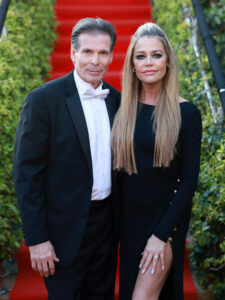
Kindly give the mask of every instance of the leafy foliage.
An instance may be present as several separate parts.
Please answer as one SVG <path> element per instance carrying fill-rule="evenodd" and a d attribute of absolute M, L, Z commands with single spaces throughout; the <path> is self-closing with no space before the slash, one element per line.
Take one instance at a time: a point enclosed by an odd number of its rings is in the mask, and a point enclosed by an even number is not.
<path fill-rule="evenodd" d="M 210 29 L 210 31 L 212 35 L 215 42 L 216 49 L 221 63 L 222 64 L 224 69 L 225 69 L 225 59 L 224 61 L 225 46 L 225 0 L 216 0 L 212 1 L 208 0 L 202 0 L 201 2 L 204 8 L 204 12 L 206 16 Z"/>
<path fill-rule="evenodd" d="M 206 79 L 209 83 L 211 92 L 213 99 L 213 104 L 217 110 L 220 105 L 219 99 L 203 44 L 200 35 L 198 35 L 198 44 L 200 57 L 198 63 L 192 46 L 190 40 L 192 34 L 190 26 L 188 24 L 188 16 L 194 17 L 191 0 L 173 0 L 169 1 L 159 0 L 154 0 L 153 16 L 156 21 L 166 32 L 177 54 L 179 68 L 180 88 L 180 92 L 183 97 L 195 103 L 201 111 L 203 122 L 203 131 L 202 148 L 201 169 L 199 177 L 199 186 L 194 198 L 193 213 L 190 230 L 191 234 L 190 251 L 190 261 L 193 269 L 201 286 L 214 293 L 217 299 L 222 299 L 225 294 L 225 243 L 224 239 L 225 217 L 225 153 L 224 149 L 225 145 L 225 135 L 224 124 L 214 124 L 204 85 Z M 225 13 L 225 0 L 215 1 L 204 0 L 202 1 L 209 26 L 215 39 L 216 47 L 220 61 L 224 63 L 223 56 L 225 49 L 224 36 L 225 25 L 224 27 Z M 206 71 L 204 77 L 202 75 L 202 70 Z"/>
<path fill-rule="evenodd" d="M 0 260 L 12 257 L 19 245 L 19 242 L 22 237 L 19 215 L 16 203 L 12 177 L 12 161 L 14 142 L 14 138 L 20 111 L 26 94 L 32 89 L 42 84 L 47 76 L 50 68 L 48 63 L 49 57 L 56 34 L 55 29 L 54 12 L 51 0 L 46 0 L 20 1 L 12 0 L 10 4 L 5 24 L 7 31 L 7 36 L 0 41 Z"/>

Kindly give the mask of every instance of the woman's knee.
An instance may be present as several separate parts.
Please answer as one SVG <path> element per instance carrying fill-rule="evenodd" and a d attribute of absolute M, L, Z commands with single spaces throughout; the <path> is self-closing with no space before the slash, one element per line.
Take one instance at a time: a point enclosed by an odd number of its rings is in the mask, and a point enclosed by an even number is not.
<path fill-rule="evenodd" d="M 159 295 L 160 294 L 155 291 L 152 291 L 150 292 L 144 289 L 138 288 L 140 289 L 135 289 L 135 291 L 134 291 L 132 296 L 132 300 L 158 300 Z"/>
<path fill-rule="evenodd" d="M 145 299 L 146 298 L 145 293 L 143 290 L 139 289 L 138 289 L 134 291 L 132 296 L 132 300 Z"/>

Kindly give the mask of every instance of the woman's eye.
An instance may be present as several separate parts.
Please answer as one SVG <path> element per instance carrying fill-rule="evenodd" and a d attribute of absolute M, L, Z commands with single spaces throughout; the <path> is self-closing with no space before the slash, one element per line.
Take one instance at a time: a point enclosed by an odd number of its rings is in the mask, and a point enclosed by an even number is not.
<path fill-rule="evenodd" d="M 135 57 L 139 60 L 144 59 L 146 57 L 143 55 L 138 55 Z"/>
<path fill-rule="evenodd" d="M 161 58 L 162 56 L 162 54 L 157 53 L 152 56 L 155 58 Z"/>

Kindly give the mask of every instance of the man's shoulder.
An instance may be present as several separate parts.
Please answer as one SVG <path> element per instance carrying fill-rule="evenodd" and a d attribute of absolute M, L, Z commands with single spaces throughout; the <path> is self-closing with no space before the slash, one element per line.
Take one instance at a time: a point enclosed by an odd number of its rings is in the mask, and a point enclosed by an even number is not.
<path fill-rule="evenodd" d="M 53 80 L 51 80 L 38 87 L 30 92 L 29 93 L 28 95 L 30 96 L 41 95 L 47 95 L 49 94 L 54 95 L 58 95 L 58 94 L 63 92 L 66 88 L 69 80 L 71 80 L 71 73 L 61 77 Z"/>

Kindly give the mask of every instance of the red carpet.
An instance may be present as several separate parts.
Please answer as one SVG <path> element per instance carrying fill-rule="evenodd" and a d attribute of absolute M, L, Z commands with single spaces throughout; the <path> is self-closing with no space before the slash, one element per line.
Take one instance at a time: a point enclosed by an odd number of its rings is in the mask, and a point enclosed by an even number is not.
<path fill-rule="evenodd" d="M 113 61 L 104 79 L 117 88 L 120 89 L 120 85 L 121 71 L 126 51 L 132 34 L 134 33 L 138 26 L 146 22 L 150 21 L 151 11 L 149 3 L 149 0 L 81 0 L 57 0 L 55 9 L 59 25 L 57 30 L 59 34 L 58 41 L 56 44 L 55 49 L 51 57 L 52 65 L 52 70 L 50 80 L 64 75 L 73 69 L 73 65 L 70 58 L 70 38 L 73 27 L 78 20 L 85 17 L 100 17 L 113 23 L 116 28 L 118 38 L 113 55 Z"/>
<path fill-rule="evenodd" d="M 28 247 L 21 246 L 20 251 L 17 256 L 18 270 L 18 276 L 12 291 L 11 291 L 9 300 L 47 300 L 47 293 L 42 277 L 37 274 L 39 273 L 34 272 L 31 268 Z M 184 274 L 184 300 L 197 300 L 197 292 L 192 279 L 189 268 L 189 263 L 187 255 L 188 253 L 186 249 L 185 261 Z M 118 300 L 119 287 L 118 276 L 118 271 L 117 273 L 117 277 L 115 291 L 115 300 Z M 167 300 L 172 300 L 171 298 Z"/>
<path fill-rule="evenodd" d="M 11 292 L 9 300 L 47 300 L 48 296 L 47 297 L 47 292 L 42 278 L 38 273 L 33 271 L 31 268 L 29 253 L 29 251 L 28 247 L 22 246 L 21 245 L 20 251 L 17 255 L 18 272 L 18 276 Z"/>
<path fill-rule="evenodd" d="M 197 295 L 197 291 L 191 276 L 189 265 L 188 255 L 188 251 L 186 248 L 185 252 L 184 269 L 184 273 L 183 277 L 184 283 L 184 300 L 196 300 L 198 299 Z"/>
<path fill-rule="evenodd" d="M 57 0 L 55 9 L 59 25 L 57 30 L 59 34 L 58 41 L 55 46 L 55 49 L 51 56 L 52 68 L 51 76 L 48 80 L 54 79 L 64 75 L 72 70 L 73 66 L 70 57 L 70 37 L 73 25 L 80 19 L 86 17 L 100 17 L 109 21 L 115 25 L 117 31 L 118 37 L 117 43 L 115 47 L 112 63 L 107 74 L 104 79 L 120 90 L 121 71 L 126 51 L 129 43 L 130 37 L 138 27 L 140 25 L 151 20 L 151 8 L 149 4 L 149 0 L 63 0 Z M 10 300 L 47 300 L 47 292 L 44 285 L 43 280 L 38 274 L 31 269 L 29 255 L 28 247 L 21 246 L 20 251 L 17 256 L 18 268 L 19 273 L 13 289 L 10 294 Z M 186 255 L 185 265 L 184 282 L 185 300 L 197 300 L 197 294 L 189 271 L 188 260 Z M 119 291 L 118 274 L 117 277 L 115 292 L 115 300 L 117 300 Z"/>

